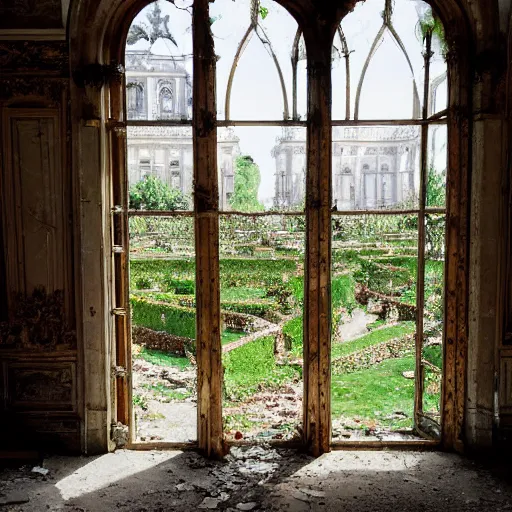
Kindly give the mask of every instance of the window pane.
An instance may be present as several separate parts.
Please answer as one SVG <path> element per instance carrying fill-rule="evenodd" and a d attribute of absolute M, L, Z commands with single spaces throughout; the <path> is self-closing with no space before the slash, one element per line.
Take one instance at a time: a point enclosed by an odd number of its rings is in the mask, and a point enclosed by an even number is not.
<path fill-rule="evenodd" d="M 428 179 L 426 203 L 426 207 L 445 207 L 446 203 L 447 156 L 447 125 L 430 125 L 428 132 Z"/>
<path fill-rule="evenodd" d="M 416 126 L 380 127 L 333 127 L 333 163 L 332 174 L 333 205 L 336 210 L 409 209 L 418 207 L 419 179 L 420 129 Z"/>
<path fill-rule="evenodd" d="M 158 119 L 181 120 L 192 119 L 192 59 L 191 0 L 176 0 L 176 2 L 154 2 L 145 7 L 134 19 L 128 33 L 125 56 L 126 72 L 126 89 L 127 112 L 129 120 L 154 120 Z"/>
<path fill-rule="evenodd" d="M 127 130 L 128 164 L 128 179 L 130 202 L 130 209 L 141 210 L 193 210 L 192 188 L 193 180 L 193 152 L 192 129 L 186 126 L 129 126 Z"/>
<path fill-rule="evenodd" d="M 443 352 L 444 284 L 445 238 L 445 215 L 426 215 L 425 276 L 424 332 L 422 355 L 424 378 L 423 413 L 439 424 L 440 420 L 441 387 L 443 363 Z M 419 426 L 431 430 L 427 433 L 439 435 L 434 425 L 426 420 Z"/>
<path fill-rule="evenodd" d="M 130 217 L 130 297 L 132 320 L 132 349 L 133 405 L 135 416 L 136 440 L 141 441 L 161 440 L 175 442 L 188 442 L 196 439 L 197 396 L 196 388 L 195 338 L 196 320 L 195 297 L 195 264 L 194 223 L 192 218 L 178 217 Z"/>
<path fill-rule="evenodd" d="M 217 73 L 217 103 L 219 119 L 226 119 L 226 99 L 230 75 L 233 72 L 229 118 L 237 120 L 277 120 L 290 117 L 293 111 L 293 77 L 291 57 L 298 26 L 293 17 L 278 3 L 270 1 L 259 6 L 259 12 L 255 13 L 255 29 L 251 30 L 251 0 L 216 0 L 210 7 L 216 54 L 218 58 L 216 67 Z M 301 86 L 299 115 L 305 116 L 304 88 L 305 80 L 305 65 L 300 65 L 298 73 L 298 81 Z M 299 54 L 300 62 L 305 62 L 305 48 L 301 43 Z"/>
<path fill-rule="evenodd" d="M 271 439 L 290 439 L 299 436 L 297 428 L 300 424 L 302 411 L 302 365 L 304 260 L 305 216 L 283 216 L 245 217 L 228 215 L 220 218 L 220 272 L 222 317 L 225 330 L 223 336 L 224 394 L 223 398 L 224 430 L 229 440 L 267 441 Z"/>
<path fill-rule="evenodd" d="M 235 128 L 218 128 L 219 203 L 220 211 L 258 212 L 265 211 L 303 211 L 305 194 L 306 144 L 306 130 L 302 128 L 278 127 L 235 127 Z"/>
<path fill-rule="evenodd" d="M 416 309 L 415 304 L 417 265 L 417 215 L 365 215 L 361 216 L 335 216 L 332 222 L 332 339 L 332 424 L 334 440 L 376 440 L 405 439 L 413 433 L 414 380 L 410 378 L 415 366 L 414 334 Z"/>

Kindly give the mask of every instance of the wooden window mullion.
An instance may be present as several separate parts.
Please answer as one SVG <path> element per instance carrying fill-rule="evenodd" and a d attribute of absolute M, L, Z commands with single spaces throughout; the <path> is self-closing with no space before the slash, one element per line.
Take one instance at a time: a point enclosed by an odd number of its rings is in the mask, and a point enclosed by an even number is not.
<path fill-rule="evenodd" d="M 304 397 L 303 404 L 304 442 L 313 455 L 319 455 L 330 450 L 331 428 L 331 406 L 330 402 L 331 384 L 330 362 L 331 354 L 331 171 L 331 41 L 323 41 L 323 37 L 312 45 L 317 51 L 308 51 L 308 96 L 306 222 L 306 244 L 304 314 Z"/>
<path fill-rule="evenodd" d="M 215 91 L 215 64 L 216 60 L 213 38 L 210 30 L 209 7 L 208 0 L 195 0 L 193 8 L 193 53 L 194 57 L 193 96 L 194 199 L 196 262 L 196 331 L 198 442 L 199 449 L 207 456 L 220 457 L 223 453 L 221 382 L 222 370 L 220 328 L 219 249 L 219 225 L 218 202 L 216 104 Z"/>

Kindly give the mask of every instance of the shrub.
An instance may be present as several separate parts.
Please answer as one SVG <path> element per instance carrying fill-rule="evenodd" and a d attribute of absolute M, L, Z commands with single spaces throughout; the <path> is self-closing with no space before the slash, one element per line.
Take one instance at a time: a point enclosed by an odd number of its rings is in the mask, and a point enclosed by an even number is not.
<path fill-rule="evenodd" d="M 357 282 L 367 287 L 371 290 L 387 295 L 395 295 L 400 287 L 410 286 L 413 280 L 413 276 L 408 269 L 403 268 L 389 267 L 385 265 L 379 264 L 369 260 L 361 260 L 361 269 L 354 273 L 354 277 Z"/>
<path fill-rule="evenodd" d="M 180 280 L 169 277 L 165 277 L 164 282 L 165 288 L 167 292 L 173 292 L 177 295 L 193 295 L 195 292 L 195 281 L 187 279 Z"/>
<path fill-rule="evenodd" d="M 285 337 L 291 344 L 291 350 L 293 354 L 297 356 L 302 357 L 303 351 L 303 316 L 301 315 L 290 320 L 284 324 L 282 331 Z"/>
<path fill-rule="evenodd" d="M 275 389 L 284 384 L 300 377 L 299 371 L 289 366 L 277 366 L 274 359 L 274 337 L 263 337 L 233 350 L 223 356 L 224 370 L 224 391 L 229 400 L 238 400 L 251 395 L 261 389 Z"/>
<path fill-rule="evenodd" d="M 152 281 L 148 276 L 142 275 L 144 276 L 141 276 L 135 280 L 135 287 L 140 290 L 152 288 Z"/>
<path fill-rule="evenodd" d="M 157 210 L 185 210 L 189 208 L 188 200 L 180 190 L 172 188 L 155 176 L 150 175 L 146 175 L 142 180 L 132 186 L 129 191 L 129 200 L 130 208 L 134 209 Z"/>
<path fill-rule="evenodd" d="M 132 309 L 132 322 L 136 325 L 159 331 L 164 331 L 179 336 L 195 339 L 196 321 L 196 315 L 194 309 L 174 305 L 157 302 L 153 302 L 139 297 L 131 297 L 130 301 Z"/>

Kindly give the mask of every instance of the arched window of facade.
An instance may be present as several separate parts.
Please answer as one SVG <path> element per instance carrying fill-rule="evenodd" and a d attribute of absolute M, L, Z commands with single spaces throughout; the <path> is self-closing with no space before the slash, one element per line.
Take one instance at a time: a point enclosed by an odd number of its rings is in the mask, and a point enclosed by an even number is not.
<path fill-rule="evenodd" d="M 127 107 L 129 119 L 130 118 L 136 119 L 144 115 L 144 86 L 140 83 L 135 82 L 127 83 Z"/>
<path fill-rule="evenodd" d="M 160 90 L 159 97 L 159 103 L 161 116 L 172 115 L 174 112 L 174 96 L 172 91 L 169 86 L 165 86 Z"/>

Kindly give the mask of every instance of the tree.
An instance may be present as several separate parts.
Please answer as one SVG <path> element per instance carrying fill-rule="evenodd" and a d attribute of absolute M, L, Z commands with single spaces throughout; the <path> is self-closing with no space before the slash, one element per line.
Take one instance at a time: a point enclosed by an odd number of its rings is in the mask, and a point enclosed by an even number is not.
<path fill-rule="evenodd" d="M 258 165 L 254 163 L 252 157 L 245 155 L 237 158 L 235 164 L 234 191 L 229 201 L 233 210 L 244 212 L 255 212 L 264 210 L 263 204 L 258 201 L 257 195 L 261 179 Z"/>
<path fill-rule="evenodd" d="M 170 187 L 155 176 L 147 175 L 142 180 L 132 186 L 129 191 L 129 201 L 131 209 L 160 210 L 184 210 L 189 208 L 189 203 L 186 196 L 180 190 Z"/>
<path fill-rule="evenodd" d="M 444 207 L 446 200 L 446 175 L 445 171 L 439 172 L 431 165 L 428 170 L 427 180 L 426 201 L 426 207 Z"/>

